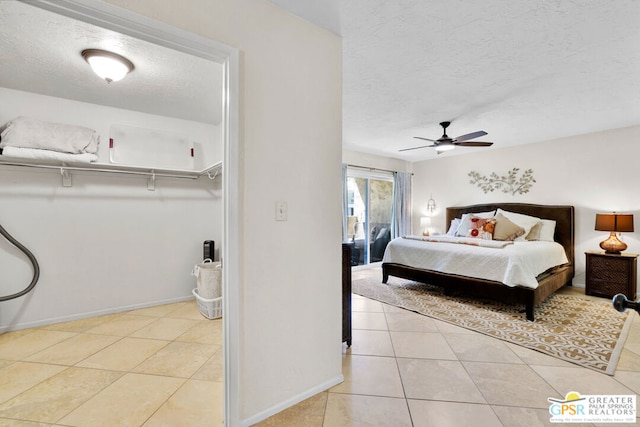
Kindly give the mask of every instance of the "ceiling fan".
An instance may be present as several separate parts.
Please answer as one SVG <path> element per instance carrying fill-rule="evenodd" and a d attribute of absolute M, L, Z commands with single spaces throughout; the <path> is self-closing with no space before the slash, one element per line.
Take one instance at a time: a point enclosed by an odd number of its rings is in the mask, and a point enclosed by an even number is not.
<path fill-rule="evenodd" d="M 478 131 L 453 138 L 447 137 L 446 130 L 451 123 L 451 122 L 446 121 L 439 124 L 443 127 L 443 136 L 436 140 L 434 140 L 422 137 L 414 137 L 414 138 L 432 142 L 434 144 L 414 147 L 410 148 L 402 149 L 398 151 L 406 151 L 430 147 L 434 147 L 439 155 L 442 152 L 454 149 L 456 146 L 479 147 L 487 147 L 492 145 L 492 142 L 468 141 L 472 139 L 487 135 L 487 133 L 483 131 Z"/>

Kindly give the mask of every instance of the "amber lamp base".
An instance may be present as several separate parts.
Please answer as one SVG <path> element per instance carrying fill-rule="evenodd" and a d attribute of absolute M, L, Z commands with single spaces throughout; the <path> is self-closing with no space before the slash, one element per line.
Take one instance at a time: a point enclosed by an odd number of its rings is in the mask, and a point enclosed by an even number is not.
<path fill-rule="evenodd" d="M 616 235 L 616 232 L 611 232 L 610 236 L 605 240 L 600 243 L 600 247 L 607 253 L 612 254 L 619 254 L 623 251 L 627 249 L 627 244 L 619 240 Z"/>

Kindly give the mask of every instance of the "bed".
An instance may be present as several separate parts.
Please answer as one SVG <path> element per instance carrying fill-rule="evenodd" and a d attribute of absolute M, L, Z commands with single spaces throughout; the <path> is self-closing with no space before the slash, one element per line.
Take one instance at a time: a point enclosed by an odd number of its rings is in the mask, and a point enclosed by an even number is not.
<path fill-rule="evenodd" d="M 511 212 L 555 221 L 555 230 L 553 238 L 564 250 L 567 262 L 549 269 L 535 277 L 535 284 L 526 286 L 515 283 L 506 284 L 501 281 L 469 276 L 458 273 L 453 274 L 443 271 L 426 269 L 407 263 L 396 262 L 385 254 L 385 259 L 382 264 L 383 283 L 387 283 L 390 276 L 408 279 L 443 287 L 446 295 L 457 292 L 484 297 L 512 304 L 523 305 L 527 320 L 534 321 L 534 306 L 565 285 L 571 285 L 575 272 L 574 206 L 524 204 L 516 203 L 504 203 L 500 204 L 482 204 L 459 207 L 450 207 L 446 209 L 446 225 L 451 224 L 452 220 L 460 217 L 465 213 L 479 213 L 500 209 Z M 448 245 L 444 243 L 430 243 L 442 246 L 465 246 L 463 245 Z"/>

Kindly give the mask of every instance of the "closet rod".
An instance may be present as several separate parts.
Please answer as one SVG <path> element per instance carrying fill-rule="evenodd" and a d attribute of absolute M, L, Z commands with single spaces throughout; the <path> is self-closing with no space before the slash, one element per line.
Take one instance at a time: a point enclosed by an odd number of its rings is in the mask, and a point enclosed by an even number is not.
<path fill-rule="evenodd" d="M 150 168 L 143 170 L 128 169 L 124 167 L 113 168 L 93 167 L 69 166 L 63 163 L 59 165 L 36 163 L 29 163 L 4 160 L 3 158 L 0 163 L 2 165 L 49 169 L 54 169 L 62 171 L 78 171 L 95 172 L 116 173 L 136 175 L 177 178 L 192 179 L 196 179 L 204 175 L 209 175 L 211 178 L 210 172 L 222 168 L 222 162 L 219 162 L 212 166 L 201 171 L 186 172 L 160 171 Z"/>

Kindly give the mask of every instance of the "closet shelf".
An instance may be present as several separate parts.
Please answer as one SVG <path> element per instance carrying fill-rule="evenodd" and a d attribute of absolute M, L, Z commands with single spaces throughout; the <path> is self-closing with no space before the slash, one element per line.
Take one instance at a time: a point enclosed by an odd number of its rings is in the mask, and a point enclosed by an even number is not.
<path fill-rule="evenodd" d="M 222 161 L 216 163 L 200 171 L 144 167 L 119 165 L 100 163 L 85 163 L 63 162 L 51 160 L 37 160 L 3 156 L 0 155 L 0 165 L 46 169 L 55 169 L 60 171 L 62 178 L 62 185 L 66 187 L 72 187 L 71 172 L 78 171 L 86 172 L 115 173 L 133 175 L 140 175 L 148 177 L 147 188 L 151 191 L 155 190 L 155 181 L 157 177 L 175 178 L 182 179 L 197 179 L 203 176 L 207 176 L 211 179 L 215 179 L 220 173 L 222 169 Z"/>

